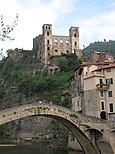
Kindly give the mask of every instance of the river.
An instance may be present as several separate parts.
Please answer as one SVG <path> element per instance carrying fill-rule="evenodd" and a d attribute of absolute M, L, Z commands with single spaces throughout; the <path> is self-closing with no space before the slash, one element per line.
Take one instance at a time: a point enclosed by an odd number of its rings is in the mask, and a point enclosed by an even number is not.
<path fill-rule="evenodd" d="M 69 151 L 62 149 L 48 147 L 47 145 L 43 144 L 35 144 L 31 145 L 27 145 L 11 146 L 0 146 L 0 154 L 84 154 L 81 152 Z"/>

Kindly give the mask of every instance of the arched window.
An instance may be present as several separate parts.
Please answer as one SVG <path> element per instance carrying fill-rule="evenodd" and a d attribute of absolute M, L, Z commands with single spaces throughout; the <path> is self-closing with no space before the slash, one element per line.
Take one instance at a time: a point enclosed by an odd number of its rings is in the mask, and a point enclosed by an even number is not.
<path fill-rule="evenodd" d="M 106 119 L 106 112 L 104 111 L 103 110 L 100 114 L 101 119 L 107 120 Z"/>

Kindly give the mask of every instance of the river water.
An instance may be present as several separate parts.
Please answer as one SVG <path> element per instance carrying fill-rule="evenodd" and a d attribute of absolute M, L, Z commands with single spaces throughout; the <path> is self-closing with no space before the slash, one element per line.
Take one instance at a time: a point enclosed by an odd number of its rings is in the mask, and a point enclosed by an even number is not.
<path fill-rule="evenodd" d="M 84 154 L 81 152 L 69 151 L 62 149 L 53 148 L 46 146 L 48 145 L 42 144 L 35 144 L 33 145 L 27 145 L 11 146 L 0 146 L 0 154 Z"/>

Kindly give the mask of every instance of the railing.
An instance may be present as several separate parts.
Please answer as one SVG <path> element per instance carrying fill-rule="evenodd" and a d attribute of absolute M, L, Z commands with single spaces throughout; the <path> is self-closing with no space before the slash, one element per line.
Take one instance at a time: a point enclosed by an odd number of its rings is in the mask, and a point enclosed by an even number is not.
<path fill-rule="evenodd" d="M 103 91 L 107 91 L 108 90 L 110 85 L 109 84 L 105 84 L 101 83 L 102 84 L 97 84 L 96 86 L 98 90 Z"/>

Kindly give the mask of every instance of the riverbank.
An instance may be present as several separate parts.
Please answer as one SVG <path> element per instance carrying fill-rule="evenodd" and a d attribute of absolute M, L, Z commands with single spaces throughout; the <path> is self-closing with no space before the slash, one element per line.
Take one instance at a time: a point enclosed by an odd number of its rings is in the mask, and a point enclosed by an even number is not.
<path fill-rule="evenodd" d="M 15 146 L 26 145 L 41 144 L 41 143 L 46 145 L 51 148 L 58 148 L 67 149 L 67 140 L 62 139 L 64 138 L 59 139 L 61 138 L 52 139 L 54 138 L 50 139 L 51 138 L 47 139 L 32 138 L 27 138 L 23 139 L 17 138 L 19 139 L 4 139 L 0 140 L 0 146 Z"/>
<path fill-rule="evenodd" d="M 7 146 L 17 146 L 17 144 L 0 144 L 0 147 Z"/>

